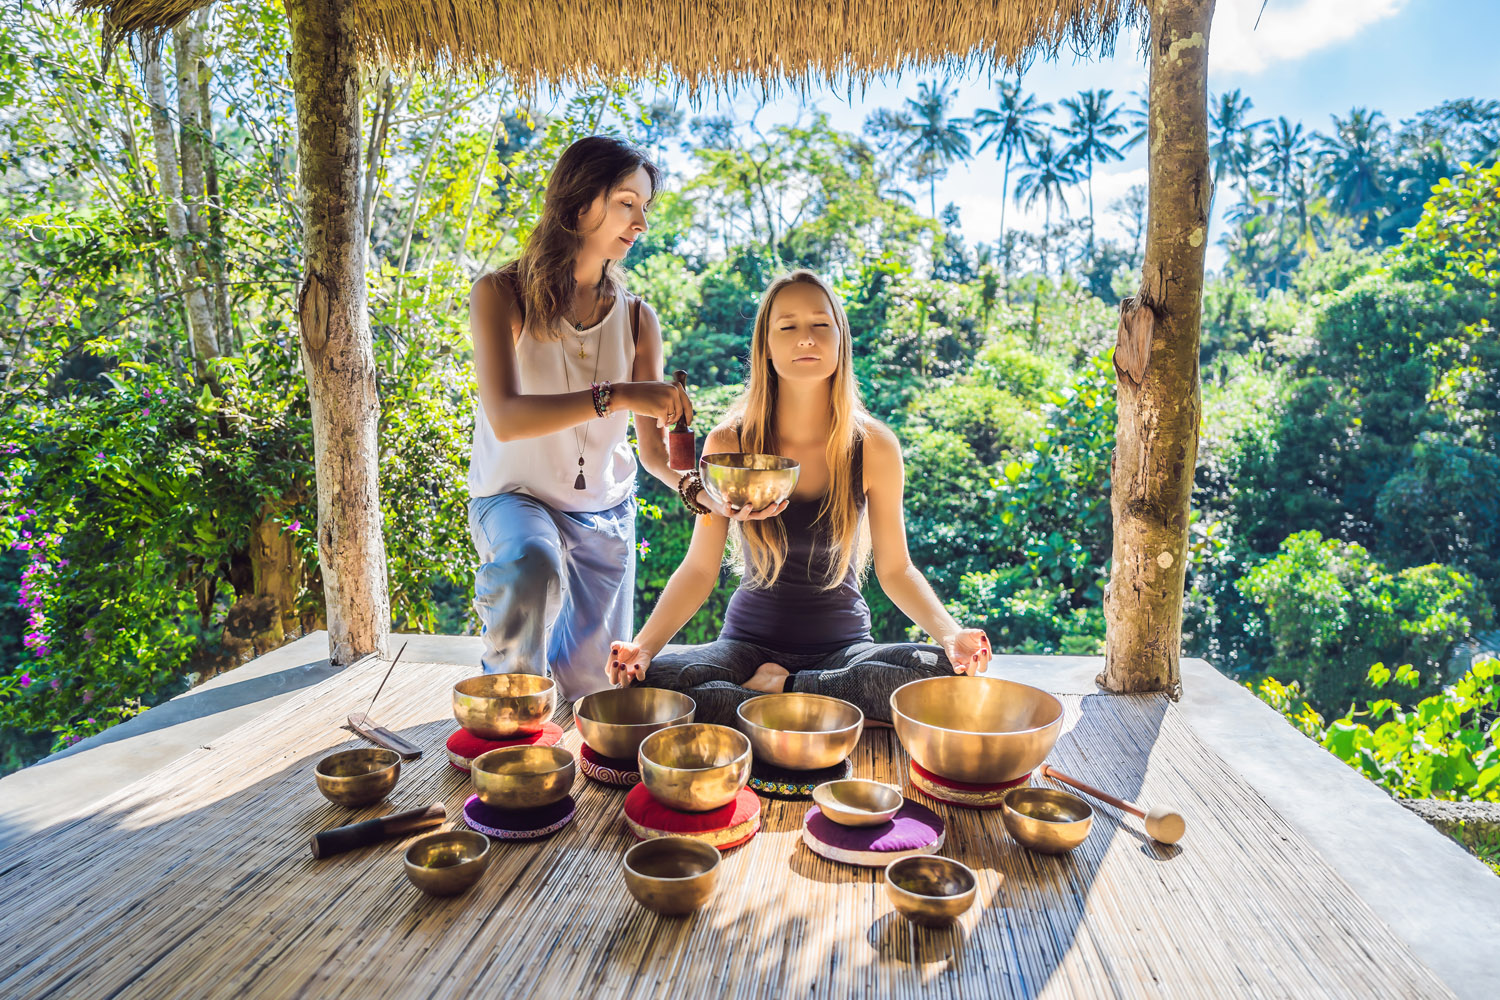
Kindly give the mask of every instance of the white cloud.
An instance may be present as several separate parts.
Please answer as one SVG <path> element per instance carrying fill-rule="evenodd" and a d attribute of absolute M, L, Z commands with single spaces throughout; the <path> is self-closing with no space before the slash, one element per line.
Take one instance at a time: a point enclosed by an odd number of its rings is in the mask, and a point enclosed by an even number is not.
<path fill-rule="evenodd" d="M 1352 38 L 1368 26 L 1398 14 L 1409 0 L 1218 0 L 1209 43 L 1210 64 L 1214 72 L 1258 73 L 1276 62 L 1296 60 L 1312 52 Z"/>

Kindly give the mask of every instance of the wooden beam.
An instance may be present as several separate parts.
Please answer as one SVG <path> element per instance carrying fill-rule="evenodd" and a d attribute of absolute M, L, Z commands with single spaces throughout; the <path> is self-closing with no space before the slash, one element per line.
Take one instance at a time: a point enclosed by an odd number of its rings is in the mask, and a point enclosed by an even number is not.
<path fill-rule="evenodd" d="M 285 0 L 292 43 L 291 68 L 297 114 L 299 183 L 303 207 L 304 266 L 298 304 L 302 360 L 310 394 L 314 438 L 318 511 L 317 535 L 332 663 L 344 665 L 372 652 L 384 655 L 391 622 L 378 487 L 378 405 L 372 339 L 367 313 L 365 243 L 360 185 L 361 89 L 354 39 L 355 0 Z"/>
<path fill-rule="evenodd" d="M 1150 14 L 1149 214 L 1142 280 L 1138 294 L 1122 302 L 1116 352 L 1118 420 L 1112 468 L 1113 562 L 1104 602 L 1107 631 L 1106 667 L 1098 682 L 1116 692 L 1166 690 L 1176 697 L 1180 692 L 1180 648 L 1189 512 L 1197 454 L 1200 411 L 1199 346 L 1202 289 L 1211 193 L 1208 153 L 1207 84 L 1208 41 L 1215 0 L 1152 0 Z"/>

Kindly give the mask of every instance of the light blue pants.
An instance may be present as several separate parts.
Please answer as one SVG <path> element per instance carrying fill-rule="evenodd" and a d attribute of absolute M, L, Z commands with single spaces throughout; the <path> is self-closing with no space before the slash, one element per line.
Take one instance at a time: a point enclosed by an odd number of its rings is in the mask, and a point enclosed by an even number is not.
<path fill-rule="evenodd" d="M 475 576 L 475 608 L 483 627 L 484 650 L 481 661 L 484 673 L 528 673 L 553 676 L 562 697 L 572 701 L 610 686 L 606 671 L 611 641 L 632 638 L 635 554 L 635 501 L 633 497 L 606 511 L 590 513 L 560 512 L 525 494 L 507 493 L 470 499 L 468 523 L 480 560 Z"/>

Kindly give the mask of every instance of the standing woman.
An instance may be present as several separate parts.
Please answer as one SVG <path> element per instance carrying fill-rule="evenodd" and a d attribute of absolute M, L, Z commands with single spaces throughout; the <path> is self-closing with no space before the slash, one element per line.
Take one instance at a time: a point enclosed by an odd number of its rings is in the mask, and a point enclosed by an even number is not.
<path fill-rule="evenodd" d="M 624 290 L 619 262 L 648 227 L 646 212 L 661 183 L 659 170 L 637 147 L 615 138 L 593 135 L 572 144 L 557 161 L 547 186 L 542 216 L 516 260 L 474 282 L 470 295 L 470 324 L 479 393 L 468 483 L 470 530 L 479 555 L 474 605 L 483 625 L 483 671 L 550 674 L 564 697 L 572 701 L 608 685 L 598 670 L 613 637 L 629 633 L 633 623 L 636 459 L 627 436 L 628 413 L 636 413 L 641 465 L 674 489 L 680 478 L 668 468 L 664 430 L 680 417 L 693 418 L 687 393 L 663 378 L 662 336 L 652 307 Z"/>

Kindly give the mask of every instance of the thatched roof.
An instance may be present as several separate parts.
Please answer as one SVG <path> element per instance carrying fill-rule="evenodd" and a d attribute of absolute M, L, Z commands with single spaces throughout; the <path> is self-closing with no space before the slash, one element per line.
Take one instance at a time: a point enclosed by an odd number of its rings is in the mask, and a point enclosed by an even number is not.
<path fill-rule="evenodd" d="M 580 82 L 617 77 L 646 78 L 666 70 L 693 89 L 752 79 L 770 85 L 813 78 L 862 80 L 879 73 L 920 66 L 1019 65 L 1035 55 L 1108 50 L 1120 22 L 1144 15 L 1142 0 L 648 0 L 352 0 L 357 11 L 357 43 L 363 58 L 395 65 L 503 74 L 519 84 Z M 73 0 L 77 8 L 106 11 L 106 45 L 122 37 L 150 43 L 190 13 L 214 0 Z"/>

